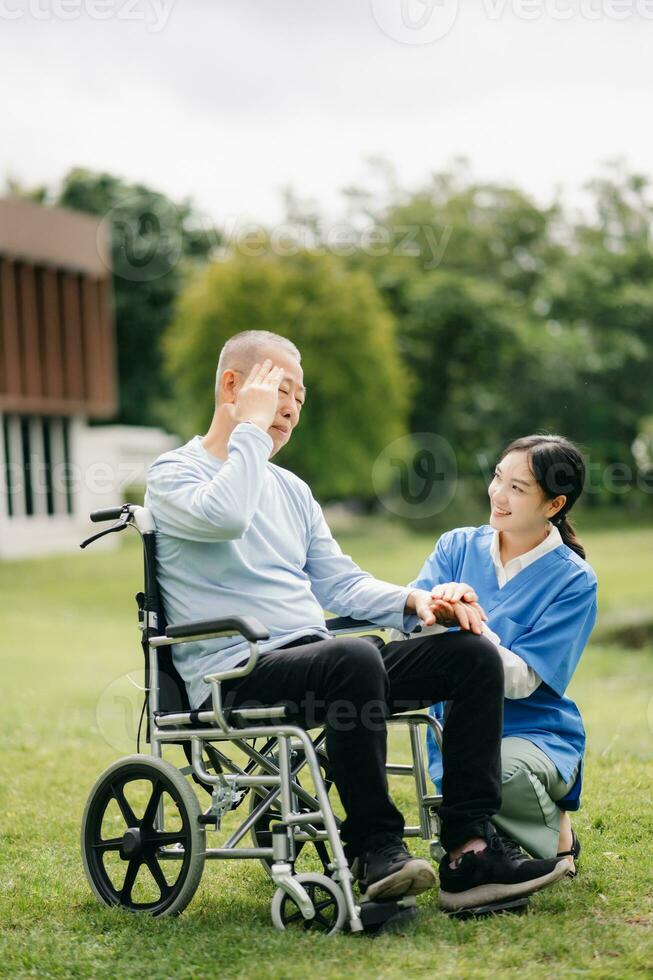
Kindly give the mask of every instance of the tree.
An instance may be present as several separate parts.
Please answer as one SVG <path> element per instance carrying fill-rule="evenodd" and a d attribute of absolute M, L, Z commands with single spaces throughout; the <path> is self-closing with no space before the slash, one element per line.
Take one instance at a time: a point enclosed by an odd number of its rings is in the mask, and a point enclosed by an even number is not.
<path fill-rule="evenodd" d="M 611 167 L 606 176 L 589 184 L 594 198 L 594 214 L 577 225 L 564 269 L 547 275 L 541 290 L 547 322 L 554 327 L 561 342 L 574 333 L 584 340 L 585 353 L 576 363 L 576 377 L 568 389 L 575 434 L 590 448 L 594 461 L 604 467 L 614 464 L 637 466 L 632 447 L 640 430 L 653 411 L 653 263 L 649 234 L 653 223 L 653 206 L 650 199 L 650 182 L 641 176 L 621 173 L 618 167 Z"/>
<path fill-rule="evenodd" d="M 111 174 L 74 169 L 65 178 L 53 201 L 58 205 L 101 216 L 111 244 L 119 384 L 119 409 L 116 421 L 141 425 L 160 424 L 165 416 L 164 406 L 169 396 L 169 386 L 163 371 L 162 336 L 171 318 L 175 300 L 190 267 L 205 260 L 221 238 L 213 227 L 203 224 L 189 201 L 178 203 L 142 184 L 130 184 Z"/>
<path fill-rule="evenodd" d="M 408 399 L 408 378 L 399 361 L 395 346 L 394 324 L 367 274 L 349 271 L 336 257 L 303 252 L 286 259 L 267 254 L 249 258 L 235 253 L 199 272 L 180 297 L 177 313 L 166 337 L 167 371 L 174 390 L 175 428 L 187 436 L 206 431 L 212 414 L 215 372 L 220 348 L 231 335 L 243 329 L 270 329 L 291 339 L 301 351 L 308 394 L 301 422 L 278 460 L 307 480 L 322 498 L 373 497 L 372 464 L 383 448 L 403 433 Z"/>
<path fill-rule="evenodd" d="M 415 431 L 434 431 L 444 436 L 454 446 L 461 471 L 478 473 L 476 453 L 496 454 L 506 437 L 525 432 L 532 414 L 513 404 L 514 371 L 523 371 L 523 363 L 539 356 L 543 340 L 538 331 L 541 320 L 534 307 L 544 275 L 561 264 L 565 251 L 555 233 L 561 219 L 558 207 L 541 208 L 516 187 L 474 182 L 464 162 L 459 160 L 452 171 L 434 175 L 426 185 L 407 194 L 394 186 L 386 203 L 369 209 L 363 195 L 358 197 L 373 226 L 373 247 L 360 249 L 351 261 L 357 268 L 366 268 L 397 318 L 400 351 L 415 380 L 409 427 Z"/>

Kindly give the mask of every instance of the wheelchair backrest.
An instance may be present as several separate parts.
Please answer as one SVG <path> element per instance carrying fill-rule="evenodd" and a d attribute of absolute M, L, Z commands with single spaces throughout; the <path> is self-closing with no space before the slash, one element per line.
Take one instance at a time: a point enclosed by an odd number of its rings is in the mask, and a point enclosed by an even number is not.
<path fill-rule="evenodd" d="M 156 531 L 140 532 L 143 547 L 144 589 L 136 597 L 139 609 L 139 617 L 142 627 L 142 646 L 145 659 L 145 688 L 150 689 L 149 650 L 148 637 L 164 634 L 167 625 L 164 606 L 157 579 L 156 544 Z M 190 707 L 185 683 L 175 667 L 171 647 L 160 647 L 157 652 L 159 680 L 159 711 L 164 712 L 189 711 Z"/>

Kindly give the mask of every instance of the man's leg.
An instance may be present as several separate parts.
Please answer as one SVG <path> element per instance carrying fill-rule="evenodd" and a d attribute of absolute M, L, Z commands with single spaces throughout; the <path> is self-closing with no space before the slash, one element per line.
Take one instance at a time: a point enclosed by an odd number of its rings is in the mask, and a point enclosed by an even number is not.
<path fill-rule="evenodd" d="M 250 676 L 223 683 L 225 708 L 262 704 L 285 704 L 288 709 L 286 720 L 306 728 L 326 725 L 326 745 L 332 774 L 346 813 L 340 832 L 349 854 L 357 853 L 370 836 L 381 833 L 402 834 L 404 819 L 389 797 L 386 770 L 388 679 L 381 655 L 376 646 L 362 638 L 337 638 L 296 645 L 263 654 Z"/>
<path fill-rule="evenodd" d="M 387 644 L 381 652 L 390 683 L 390 710 L 394 713 L 425 707 L 440 701 L 450 701 L 443 750 L 443 803 L 440 811 L 443 847 L 450 852 L 473 838 L 485 838 L 493 831 L 488 821 L 501 805 L 501 757 L 500 752 L 503 718 L 504 683 L 502 663 L 494 645 L 488 639 L 460 630 Z"/>
<path fill-rule="evenodd" d="M 441 904 L 450 911 L 499 903 L 526 896 L 564 877 L 568 867 L 567 860 L 523 860 L 499 838 L 490 819 L 499 809 L 501 801 L 501 769 L 500 757 L 503 699 L 503 669 L 496 648 L 487 639 L 462 632 L 443 633 L 387 645 L 381 652 L 390 682 L 390 703 L 393 711 L 405 711 L 443 700 L 450 702 L 443 738 L 443 803 L 441 808 L 443 844 L 449 853 L 440 862 Z"/>

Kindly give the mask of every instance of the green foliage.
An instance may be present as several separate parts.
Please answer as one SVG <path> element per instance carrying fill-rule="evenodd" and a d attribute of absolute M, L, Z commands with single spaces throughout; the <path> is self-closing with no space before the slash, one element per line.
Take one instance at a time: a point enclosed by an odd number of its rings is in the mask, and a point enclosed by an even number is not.
<path fill-rule="evenodd" d="M 302 422 L 279 460 L 310 480 L 317 493 L 329 497 L 372 497 L 371 468 L 381 449 L 406 430 L 438 433 L 454 447 L 460 475 L 481 481 L 479 459 L 491 460 L 507 441 L 532 431 L 559 431 L 581 444 L 595 471 L 591 502 L 649 505 L 653 493 L 626 494 L 635 484 L 653 489 L 653 454 L 649 429 L 653 411 L 653 207 L 650 180 L 614 164 L 589 185 L 588 207 L 583 219 L 573 219 L 558 202 L 544 208 L 515 186 L 476 181 L 464 160 L 419 187 L 402 190 L 387 163 L 377 160 L 367 187 L 346 189 L 350 237 L 339 254 L 340 231 L 313 205 L 288 192 L 285 204 L 297 246 L 275 256 L 274 234 L 261 233 L 256 241 L 230 243 L 229 257 L 202 271 L 221 235 L 201 223 L 189 202 L 176 203 L 145 186 L 129 184 L 114 176 L 77 169 L 67 175 L 58 194 L 9 182 L 9 193 L 102 215 L 111 229 L 120 388 L 120 421 L 142 424 L 163 423 L 183 436 L 206 429 L 212 410 L 210 394 L 218 351 L 229 335 L 244 328 L 267 328 L 289 335 L 301 348 L 310 392 Z M 617 465 L 625 468 L 619 493 L 608 476 Z M 175 313 L 164 356 L 162 338 Z"/>
<path fill-rule="evenodd" d="M 577 437 L 592 447 L 593 455 L 605 464 L 621 461 L 633 465 L 632 445 L 653 405 L 653 256 L 649 234 L 653 221 L 653 207 L 647 199 L 648 183 L 635 176 L 620 177 L 618 173 L 591 185 L 595 198 L 597 220 L 579 225 L 575 231 L 575 246 L 563 270 L 548 275 L 542 290 L 549 323 L 554 325 L 561 339 L 574 333 L 582 338 L 582 356 L 573 362 L 578 376 L 569 402 Z"/>
<path fill-rule="evenodd" d="M 372 208 L 364 194 L 352 195 L 360 214 L 373 222 L 375 237 L 389 243 L 384 252 L 360 249 L 350 261 L 368 269 L 397 319 L 399 344 L 415 382 L 409 422 L 411 429 L 436 431 L 455 445 L 461 470 L 473 473 L 476 452 L 495 454 L 507 440 L 534 431 L 559 431 L 582 444 L 598 469 L 619 462 L 630 468 L 632 484 L 637 470 L 631 448 L 653 410 L 653 254 L 650 237 L 653 217 L 649 182 L 642 176 L 623 174 L 617 165 L 589 186 L 593 206 L 584 220 L 574 225 L 558 205 L 542 208 L 516 188 L 474 183 L 462 162 L 452 172 L 434 176 L 428 185 L 407 194 L 394 187 Z"/>
<path fill-rule="evenodd" d="M 168 371 L 175 393 L 175 416 L 169 423 L 185 435 L 206 431 L 213 411 L 212 393 L 219 350 L 232 334 L 245 329 L 268 329 L 290 338 L 301 351 L 308 396 L 300 424 L 278 461 L 309 481 L 315 493 L 324 497 L 372 496 L 372 463 L 384 447 L 403 432 L 410 383 L 397 354 L 393 322 L 366 272 L 348 270 L 338 258 L 304 252 L 285 260 L 269 254 L 250 259 L 236 253 L 203 269 L 184 291 L 166 340 Z"/>
<path fill-rule="evenodd" d="M 175 203 L 161 193 L 141 184 L 130 184 L 111 174 L 76 169 L 67 174 L 54 201 L 58 205 L 98 215 L 104 219 L 111 244 L 120 401 L 117 421 L 141 425 L 160 424 L 163 417 L 162 407 L 168 402 L 169 390 L 162 369 L 161 337 L 172 316 L 173 305 L 189 266 L 205 258 L 220 239 L 214 229 L 200 227 L 199 218 L 189 201 Z"/>

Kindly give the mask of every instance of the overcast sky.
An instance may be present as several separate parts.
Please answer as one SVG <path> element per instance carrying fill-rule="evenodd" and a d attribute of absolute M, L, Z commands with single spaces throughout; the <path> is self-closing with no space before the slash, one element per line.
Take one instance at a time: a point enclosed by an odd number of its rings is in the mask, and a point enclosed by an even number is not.
<path fill-rule="evenodd" d="M 513 180 L 546 201 L 562 185 L 573 197 L 604 160 L 623 155 L 632 167 L 653 173 L 652 104 L 653 0 L 459 0 L 391 0 L 0 0 L 0 71 L 3 81 L 0 138 L 0 181 L 10 174 L 25 182 L 53 184 L 73 165 L 103 169 L 145 182 L 178 198 L 189 196 L 216 221 L 256 219 L 271 222 L 280 216 L 280 190 L 286 185 L 334 210 L 342 186 L 365 179 L 364 158 L 379 154 L 393 162 L 403 183 L 417 182 L 458 154 L 468 155 L 479 178 Z"/>

